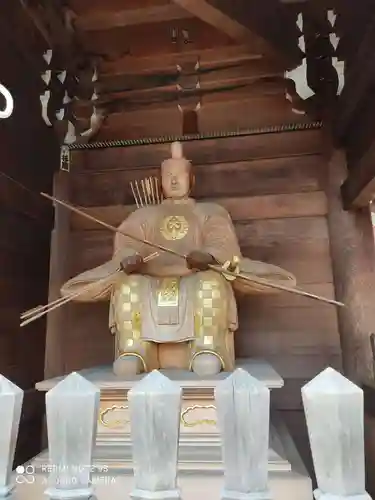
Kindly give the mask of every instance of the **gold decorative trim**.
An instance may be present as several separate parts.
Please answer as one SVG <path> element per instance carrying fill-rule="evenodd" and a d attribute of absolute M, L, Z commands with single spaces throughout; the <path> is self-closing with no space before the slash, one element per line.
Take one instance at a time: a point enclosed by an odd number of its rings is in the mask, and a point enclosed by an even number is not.
<path fill-rule="evenodd" d="M 101 411 L 99 415 L 99 423 L 105 427 L 110 428 L 117 428 L 122 427 L 130 423 L 130 420 L 116 420 L 112 423 L 107 423 L 105 420 L 105 416 L 109 413 L 113 411 L 120 410 L 126 410 L 130 408 L 128 406 L 118 405 L 113 405 L 110 407 L 108 407 Z"/>
<path fill-rule="evenodd" d="M 119 388 L 120 389 L 112 388 L 114 389 L 101 388 L 100 395 L 100 401 L 117 401 L 121 402 L 125 400 L 126 400 L 129 389 Z"/>
<path fill-rule="evenodd" d="M 165 239 L 169 241 L 173 241 L 183 239 L 186 235 L 188 233 L 189 227 L 188 221 L 186 219 L 183 215 L 172 215 L 164 218 L 160 228 L 160 232 Z"/>
<path fill-rule="evenodd" d="M 216 411 L 216 407 L 213 405 L 194 405 L 189 407 L 182 411 L 180 419 L 183 426 L 191 428 L 199 425 L 203 425 L 216 426 L 217 424 L 216 420 L 210 419 L 197 419 L 192 422 L 188 422 L 186 418 L 188 414 L 198 409 L 211 409 Z M 123 427 L 128 424 L 130 424 L 130 420 L 124 419 L 118 419 L 111 423 L 107 422 L 105 417 L 110 413 L 117 410 L 128 410 L 130 406 L 118 405 L 115 404 L 102 410 L 99 414 L 99 423 L 103 426 L 110 429 L 117 429 Z"/>
<path fill-rule="evenodd" d="M 238 256 L 233 256 L 233 257 L 232 261 L 229 260 L 225 262 L 222 266 L 222 267 L 225 271 L 229 271 L 232 273 L 238 274 L 240 270 L 240 260 Z M 224 271 L 223 273 L 222 273 L 225 279 L 229 281 L 233 281 L 237 278 L 235 276 L 226 274 Z"/>
<path fill-rule="evenodd" d="M 188 427 L 190 428 L 195 427 L 199 425 L 203 425 L 216 426 L 217 423 L 216 420 L 208 419 L 197 419 L 190 423 L 186 421 L 185 417 L 190 413 L 196 410 L 197 409 L 211 409 L 216 410 L 216 407 L 213 405 L 195 405 L 187 408 L 181 413 L 181 423 L 185 426 L 183 427 Z"/>
<path fill-rule="evenodd" d="M 179 280 L 176 278 L 164 278 L 160 283 L 157 295 L 157 303 L 158 307 L 177 307 L 179 304 Z"/>
<path fill-rule="evenodd" d="M 200 350 L 193 355 L 190 361 L 189 368 L 190 371 L 192 371 L 192 367 L 194 359 L 198 356 L 202 354 L 210 354 L 216 356 L 220 361 L 222 366 L 222 370 L 225 371 L 225 364 L 224 360 L 222 356 L 216 352 L 211 350 Z"/>

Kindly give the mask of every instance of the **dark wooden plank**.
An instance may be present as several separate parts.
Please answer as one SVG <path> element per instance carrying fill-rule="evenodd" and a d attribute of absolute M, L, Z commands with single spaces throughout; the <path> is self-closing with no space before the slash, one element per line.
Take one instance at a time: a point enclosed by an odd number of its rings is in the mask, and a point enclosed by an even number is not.
<path fill-rule="evenodd" d="M 256 53 L 248 47 L 244 45 L 221 45 L 208 49 L 203 49 L 197 50 L 194 46 L 188 47 L 182 52 L 175 46 L 175 53 L 167 54 L 163 54 L 163 57 L 157 56 L 134 57 L 133 55 L 129 54 L 114 60 L 102 60 L 99 67 L 100 71 L 99 79 L 106 80 L 106 75 L 111 79 L 113 75 L 124 74 L 131 75 L 135 74 L 140 75 L 155 72 L 168 71 L 175 71 L 177 62 L 183 67 L 188 64 L 199 59 L 201 67 L 206 68 L 210 68 L 218 64 L 229 65 L 236 63 L 248 62 L 252 61 L 255 63 L 261 59 L 260 55 Z M 275 64 L 273 69 L 283 69 Z"/>
<path fill-rule="evenodd" d="M 284 308 L 269 308 L 266 315 L 263 310 L 260 314 L 256 309 L 249 304 L 245 309 L 240 305 L 240 329 L 235 335 L 237 357 L 255 356 L 267 359 L 271 361 L 278 359 L 277 368 L 282 370 L 284 376 L 294 376 L 299 378 L 310 377 L 326 364 L 332 364 L 336 367 L 340 367 L 339 355 L 340 351 L 335 311 L 328 306 Z M 110 364 L 113 360 L 113 339 L 108 330 L 108 303 L 101 304 L 81 304 L 69 306 L 70 327 L 66 332 L 64 339 L 67 349 L 70 354 L 66 361 L 65 368 L 66 372 L 102 364 Z M 91 349 L 87 349 L 88 343 L 92 344 Z M 97 341 L 92 343 L 93 335 Z M 307 365 L 302 364 L 303 359 Z"/>
<path fill-rule="evenodd" d="M 255 310 L 261 314 L 267 314 L 268 309 L 281 308 L 295 308 L 299 307 L 308 308 L 306 307 L 316 308 L 318 303 L 305 297 L 289 293 L 282 293 L 276 294 L 262 296 L 251 296 L 251 309 Z M 326 283 L 319 283 L 301 284 L 300 288 L 310 293 L 328 298 L 329 299 L 335 299 L 335 293 L 333 283 L 330 282 Z M 239 298 L 240 304 L 243 298 Z"/>
<path fill-rule="evenodd" d="M 195 199 L 246 196 L 256 196 L 311 192 L 319 190 L 322 160 L 319 155 L 304 156 L 230 163 L 220 163 L 208 165 L 194 165 L 194 172 L 196 179 L 192 194 Z M 160 167 L 133 170 L 113 170 L 92 174 L 71 174 L 70 197 L 73 203 L 82 206 L 98 206 L 134 204 L 134 198 L 131 191 L 130 182 L 139 181 L 147 177 L 160 175 Z M 89 184 L 91 189 L 86 189 Z"/>
<path fill-rule="evenodd" d="M 140 8 L 132 9 L 114 10 L 109 12 L 104 10 L 92 11 L 84 15 L 77 18 L 76 26 L 79 30 L 90 31 L 98 31 L 149 23 L 153 23 L 169 21 L 173 22 L 177 19 L 186 19 L 193 16 L 177 6 L 166 4 Z"/>
<path fill-rule="evenodd" d="M 375 387 L 367 384 L 363 384 L 362 388 L 364 392 L 364 408 L 367 415 L 373 418 L 375 418 Z"/>
<path fill-rule="evenodd" d="M 348 167 L 350 170 L 355 169 L 362 158 L 370 148 L 374 140 L 374 135 L 373 131 L 375 126 L 375 98 L 373 94 L 369 92 L 362 100 L 357 110 L 356 117 L 352 122 L 348 129 L 345 139 L 345 143 L 344 148 L 346 152 Z"/>
<path fill-rule="evenodd" d="M 150 43 L 150 24 L 131 25 L 123 28 L 120 27 L 109 30 L 105 30 L 88 32 L 80 32 L 80 38 L 83 45 L 90 53 L 107 55 L 110 59 L 114 59 L 130 53 L 135 57 L 160 56 L 176 53 L 176 44 L 172 42 L 172 28 L 178 33 L 182 33 L 182 30 L 188 31 L 190 37 L 191 43 L 198 50 L 203 50 L 220 46 L 237 44 L 232 39 L 194 16 L 187 19 L 176 19 L 172 26 L 170 22 L 166 21 L 152 24 L 152 43 Z M 260 48 L 258 44 L 254 44 L 253 49 L 257 54 Z"/>
<path fill-rule="evenodd" d="M 254 220 L 246 223 L 236 223 L 236 229 L 244 256 L 282 266 L 295 274 L 299 283 L 315 283 L 332 281 L 329 244 L 327 225 L 324 217 L 303 217 L 299 218 Z M 70 276 L 101 264 L 110 257 L 112 249 L 113 235 L 105 231 L 79 231 L 71 233 L 70 242 L 70 257 L 71 263 Z"/>
<path fill-rule="evenodd" d="M 375 439 L 375 418 L 372 416 L 365 413 L 364 424 L 364 437 L 365 445 L 366 467 L 366 490 L 371 497 L 375 496 L 375 479 L 373 473 L 374 468 L 375 464 L 375 449 L 374 445 Z"/>
<path fill-rule="evenodd" d="M 283 158 L 293 156 L 322 153 L 323 147 L 321 130 L 305 130 L 290 132 L 270 133 L 226 138 L 184 142 L 184 154 L 194 165 L 218 163 L 260 159 L 265 158 Z M 106 149 L 72 153 L 73 171 L 102 171 L 118 169 L 131 169 L 152 166 L 159 167 L 162 161 L 170 156 L 170 143 L 114 148 L 110 152 Z M 76 155 L 78 159 L 76 165 Z"/>
<path fill-rule="evenodd" d="M 241 356 L 259 357 L 265 354 L 279 355 L 286 354 L 292 355 L 317 353 L 324 347 L 339 353 L 339 338 L 337 326 L 337 318 L 335 308 L 331 306 L 318 304 L 314 307 L 280 308 L 269 308 L 267 314 L 259 313 L 251 307 L 251 297 L 244 302 L 240 303 L 239 316 L 240 329 L 236 337 L 239 346 L 245 343 L 248 349 L 244 352 L 240 346 Z M 247 343 L 247 336 L 250 337 Z"/>
<path fill-rule="evenodd" d="M 292 107 L 283 95 L 255 96 L 244 97 L 242 93 L 232 90 L 203 96 L 202 101 L 202 106 L 199 112 L 199 131 L 208 133 L 217 130 L 234 130 L 238 129 L 280 125 L 293 122 L 297 123 L 310 121 L 306 116 L 293 113 Z M 147 106 L 145 109 L 111 114 L 103 125 L 96 140 L 127 139 L 137 139 L 147 137 L 169 136 L 183 133 L 181 115 L 177 105 L 178 99 L 173 102 L 162 105 L 158 104 L 153 107 Z M 248 90 L 251 92 L 251 85 Z M 263 112 L 267 108 L 267 113 Z"/>
<path fill-rule="evenodd" d="M 43 223 L 44 222 L 50 224 L 52 213 L 52 208 L 50 204 L 43 200 L 43 198 L 37 193 L 24 188 L 21 184 L 3 174 L 0 174 L 0 205 L 5 208 L 26 215 Z"/>
<path fill-rule="evenodd" d="M 372 12 L 371 20 L 366 28 L 362 41 L 356 53 L 356 62 L 351 64 L 350 72 L 347 76 L 344 87 L 339 99 L 334 121 L 334 135 L 337 140 L 342 142 L 352 121 L 356 115 L 358 108 L 366 94 L 371 88 L 375 80 L 375 62 L 373 49 L 375 41 L 375 17 Z"/>
<path fill-rule="evenodd" d="M 17 182 L 11 181 L 4 176 L 0 177 L 0 228 L 1 232 L 0 259 L 1 274 L 0 279 L 0 372 L 26 391 L 24 402 L 21 428 L 15 458 L 23 463 L 40 451 L 40 434 L 43 405 L 37 409 L 38 405 L 34 400 L 34 391 L 29 392 L 36 381 L 43 378 L 45 344 L 45 320 L 41 319 L 24 329 L 20 329 L 20 312 L 39 303 L 45 303 L 48 281 L 49 240 L 51 224 L 52 206 L 44 203 L 37 193 L 42 190 L 50 191 L 52 172 L 59 164 L 59 148 L 53 133 L 42 121 L 39 95 L 44 87 L 39 74 L 45 66 L 42 56 L 44 47 L 40 44 L 27 25 L 27 18 L 22 18 L 17 24 L 17 12 L 22 9 L 20 2 L 5 1 L 1 5 L 0 54 L 2 64 L 0 70 L 0 82 L 11 90 L 15 104 L 12 116 L 0 122 L 0 138 L 1 170 Z M 26 190 L 19 185 L 26 185 Z"/>
<path fill-rule="evenodd" d="M 357 163 L 353 164 L 347 178 L 344 182 L 341 189 L 344 207 L 348 210 L 355 208 L 368 207 L 370 203 L 374 198 L 375 194 L 375 142 L 373 142 L 369 149 Z"/>
<path fill-rule="evenodd" d="M 118 73 L 99 78 L 98 82 L 87 82 L 87 87 L 83 86 L 80 92 L 80 99 L 71 104 L 75 115 L 79 118 L 87 118 L 91 115 L 92 107 L 91 96 L 95 89 L 99 95 L 97 106 L 112 113 L 131 112 L 154 109 L 169 106 L 175 107 L 177 101 L 181 105 L 191 102 L 194 97 L 206 103 L 223 101 L 228 99 L 232 100 L 278 95 L 284 99 L 285 93 L 283 82 L 283 71 L 264 59 L 252 59 L 229 64 L 218 63 L 207 67 L 201 64 L 198 71 L 194 69 L 196 62 L 192 62 L 184 69 L 182 75 L 175 67 L 169 70 L 162 69 L 158 72 L 143 74 Z M 176 85 L 186 89 L 182 92 Z M 199 87 L 194 86 L 199 80 Z"/>
<path fill-rule="evenodd" d="M 20 254 L 37 255 L 41 248 L 48 248 L 50 235 L 49 234 L 49 227 L 45 225 L 45 230 L 40 230 L 38 223 L 34 220 L 23 214 L 3 209 L 0 214 L 0 230 L 2 237 L 1 236 L 0 246 Z"/>
<path fill-rule="evenodd" d="M 223 198 L 209 200 L 218 203 L 226 208 L 229 212 L 233 220 L 240 221 L 259 219 L 295 217 L 313 216 L 326 215 L 326 198 L 324 193 L 320 191 L 314 192 L 282 194 L 259 196 L 232 198 Z M 136 208 L 135 205 L 130 206 L 116 205 L 115 206 L 93 207 L 85 207 L 84 212 L 109 224 L 116 227 Z M 71 218 L 71 230 L 93 230 L 98 229 L 98 224 L 78 214 L 72 213 Z"/>
<path fill-rule="evenodd" d="M 267 52 L 276 59 L 280 57 L 293 67 L 299 64 L 301 56 L 296 43 L 298 37 L 296 28 L 283 5 L 276 1 L 268 2 L 267 7 L 248 0 L 237 0 L 235 4 L 230 3 L 219 0 L 172 0 L 194 15 L 236 40 L 245 41 L 256 34 L 264 41 Z M 280 24 L 284 26 L 283 36 L 281 36 Z"/>
<path fill-rule="evenodd" d="M 275 370 L 285 379 L 311 379 L 317 375 L 326 368 L 330 366 L 337 370 L 341 371 L 341 358 L 339 346 L 333 349 L 327 349 L 324 347 L 319 346 L 315 353 L 305 354 L 300 353 L 295 355 L 286 353 L 269 354 L 263 353 L 262 358 L 272 365 Z M 251 334 L 249 334 L 248 341 L 251 347 Z M 240 351 L 237 348 L 237 353 Z"/>
<path fill-rule="evenodd" d="M 65 209 L 60 205 L 56 205 L 54 227 L 51 240 L 50 274 L 48 296 L 48 302 L 52 302 L 61 296 L 60 289 L 67 277 L 69 261 L 69 226 L 71 213 Z M 69 309 L 63 306 L 47 316 L 46 350 L 45 369 L 45 377 L 50 378 L 64 374 L 64 359 L 69 356 L 69 351 L 66 350 L 65 337 L 66 325 L 69 321 Z M 54 184 L 54 196 L 61 199 L 67 199 L 69 196 L 69 190 L 70 174 L 66 172 L 60 171 L 55 175 Z"/>

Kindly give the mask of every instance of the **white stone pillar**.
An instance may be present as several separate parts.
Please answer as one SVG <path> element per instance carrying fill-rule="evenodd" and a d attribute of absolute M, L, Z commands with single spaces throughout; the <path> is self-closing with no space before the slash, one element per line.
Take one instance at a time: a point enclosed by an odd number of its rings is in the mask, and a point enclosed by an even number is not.
<path fill-rule="evenodd" d="M 222 499 L 235 500 L 262 500 L 271 498 L 268 488 L 268 465 L 269 431 L 270 391 L 263 383 L 252 377 L 249 373 L 242 369 L 237 369 L 231 376 L 219 383 L 215 391 L 215 396 L 219 428 L 221 432 L 224 469 L 224 489 L 222 493 Z"/>
<path fill-rule="evenodd" d="M 302 388 L 302 396 L 318 488 L 314 492 L 315 500 L 371 500 L 365 489 L 364 432 L 364 416 L 363 393 L 361 389 L 332 368 L 327 368 Z"/>
<path fill-rule="evenodd" d="M 14 486 L 11 482 L 11 476 L 20 421 L 24 392 L 17 386 L 0 374 L 0 497 L 6 497 L 10 493 Z"/>
<path fill-rule="evenodd" d="M 52 469 L 49 476 L 49 486 L 45 493 L 54 499 L 79 498 L 89 498 L 93 493 L 91 482 L 92 454 L 95 442 L 100 398 L 100 390 L 94 385 L 79 374 L 74 372 L 68 376 L 46 394 L 46 409 L 50 466 Z"/>
<path fill-rule="evenodd" d="M 135 498 L 146 499 L 179 499 L 180 495 L 177 485 L 178 446 L 180 426 L 181 402 L 182 391 L 180 386 L 166 377 L 156 370 L 154 370 L 131 389 L 128 394 L 131 426 L 131 435 L 133 451 L 134 473 L 135 486 L 131 496 Z"/>

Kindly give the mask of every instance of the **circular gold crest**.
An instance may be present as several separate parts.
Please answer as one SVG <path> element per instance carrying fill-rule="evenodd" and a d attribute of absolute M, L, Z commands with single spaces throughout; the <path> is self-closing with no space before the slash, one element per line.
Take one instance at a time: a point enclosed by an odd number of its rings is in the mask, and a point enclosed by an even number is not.
<path fill-rule="evenodd" d="M 164 218 L 160 230 L 165 239 L 170 240 L 178 240 L 184 238 L 188 232 L 189 226 L 187 221 L 184 216 L 169 216 Z"/>

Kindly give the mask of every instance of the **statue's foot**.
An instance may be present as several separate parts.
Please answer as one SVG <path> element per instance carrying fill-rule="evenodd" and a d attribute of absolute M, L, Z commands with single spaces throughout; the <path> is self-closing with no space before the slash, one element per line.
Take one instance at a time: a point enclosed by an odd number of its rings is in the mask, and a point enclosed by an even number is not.
<path fill-rule="evenodd" d="M 215 375 L 221 372 L 222 367 L 220 359 L 216 356 L 212 354 L 207 353 L 203 353 L 197 355 L 194 359 L 192 364 L 192 368 L 195 373 L 199 376 L 204 377 Z"/>
<path fill-rule="evenodd" d="M 137 356 L 125 356 L 123 357 L 118 357 L 113 364 L 113 372 L 118 376 L 125 377 L 129 377 L 137 375 L 141 372 L 141 363 Z"/>

